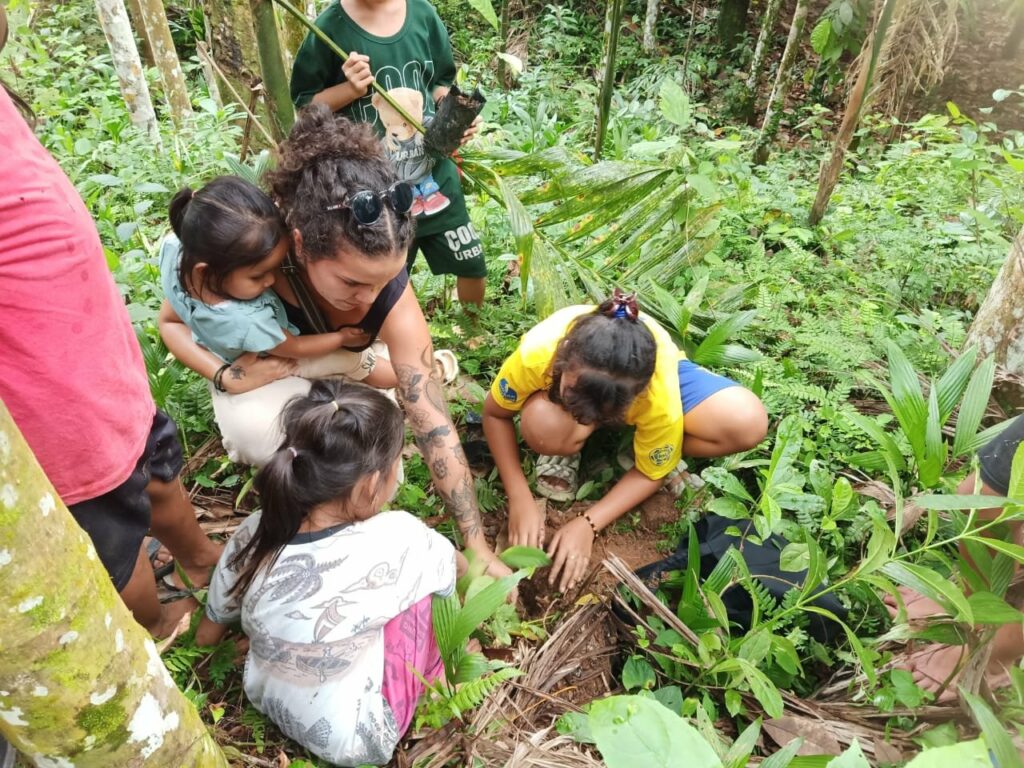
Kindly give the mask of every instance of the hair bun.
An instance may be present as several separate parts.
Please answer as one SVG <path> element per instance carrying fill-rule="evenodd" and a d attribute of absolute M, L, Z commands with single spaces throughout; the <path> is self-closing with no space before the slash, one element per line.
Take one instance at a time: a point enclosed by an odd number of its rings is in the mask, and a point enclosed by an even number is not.
<path fill-rule="evenodd" d="M 175 234 L 180 239 L 182 230 L 183 220 L 189 204 L 194 196 L 193 190 L 186 186 L 179 190 L 172 199 L 169 205 L 169 217 L 172 228 Z"/>
<path fill-rule="evenodd" d="M 639 316 L 639 309 L 636 292 L 624 293 L 616 287 L 612 297 L 604 301 L 598 308 L 597 312 L 613 319 L 627 319 L 635 323 Z"/>

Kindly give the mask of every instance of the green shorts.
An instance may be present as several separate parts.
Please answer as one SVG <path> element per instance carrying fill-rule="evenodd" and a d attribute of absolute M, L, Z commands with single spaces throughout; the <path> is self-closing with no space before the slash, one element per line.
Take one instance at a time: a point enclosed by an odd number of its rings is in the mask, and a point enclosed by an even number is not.
<path fill-rule="evenodd" d="M 424 253 L 428 266 L 433 274 L 451 274 L 460 277 L 482 278 L 487 276 L 487 269 L 482 244 L 469 220 L 448 230 L 437 233 L 417 236 L 408 252 L 408 267 L 411 269 L 419 251 Z"/>

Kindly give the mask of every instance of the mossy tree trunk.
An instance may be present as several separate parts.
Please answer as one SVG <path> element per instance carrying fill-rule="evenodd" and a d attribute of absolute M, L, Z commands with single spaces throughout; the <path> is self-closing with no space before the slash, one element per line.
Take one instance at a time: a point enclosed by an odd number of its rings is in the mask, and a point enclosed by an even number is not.
<path fill-rule="evenodd" d="M 800 47 L 800 43 L 809 8 L 809 0 L 797 0 L 784 52 L 779 63 L 775 81 L 767 105 L 758 140 L 753 153 L 754 164 L 760 165 L 767 161 L 771 144 L 778 132 L 782 112 L 792 81 L 792 70 Z"/>
<path fill-rule="evenodd" d="M 305 39 L 307 31 L 300 21 L 281 9 L 275 6 L 278 27 L 280 32 L 280 38 L 285 60 L 286 69 L 289 73 L 293 65 L 295 56 L 299 48 Z"/>
<path fill-rule="evenodd" d="M 732 49 L 739 41 L 746 30 L 747 17 L 749 8 L 749 0 L 720 0 L 719 5 L 718 30 L 718 38 L 720 43 L 726 51 Z"/>
<path fill-rule="evenodd" d="M 160 146 L 159 130 L 154 109 L 133 32 L 123 0 L 96 0 L 97 11 L 111 55 L 114 68 L 119 81 L 121 92 L 133 124 L 149 135 L 154 144 Z"/>
<path fill-rule="evenodd" d="M 236 100 L 232 95 L 232 88 L 241 101 L 250 98 L 254 88 L 259 88 L 262 80 L 255 25 L 250 0 L 201 0 L 206 23 L 207 45 L 214 62 L 231 87 L 220 89 L 223 100 Z M 269 127 L 268 111 L 265 102 L 258 100 L 254 113 L 261 124 Z M 247 102 L 238 104 L 241 110 L 249 106 Z"/>
<path fill-rule="evenodd" d="M 126 6 L 132 26 L 136 33 L 139 39 L 139 46 L 141 57 L 147 67 L 155 67 L 156 63 L 143 19 L 140 0 L 127 0 Z"/>
<path fill-rule="evenodd" d="M 757 93 L 762 82 L 771 36 L 775 26 L 781 6 L 781 0 L 767 0 L 767 4 L 760 33 L 756 44 L 748 76 L 745 82 L 745 90 L 741 107 L 741 113 L 749 124 L 753 124 Z"/>
<path fill-rule="evenodd" d="M 594 161 L 600 160 L 609 119 L 616 67 L 617 47 L 622 25 L 622 18 L 625 4 L 624 0 L 607 0 L 604 34 L 604 58 L 602 64 L 602 81 L 599 98 L 594 154 Z"/>
<path fill-rule="evenodd" d="M 656 45 L 656 41 L 655 30 L 659 8 L 660 0 L 647 0 L 645 17 L 643 29 L 643 49 L 650 53 L 654 52 Z"/>
<path fill-rule="evenodd" d="M 185 80 L 171 34 L 168 21 L 162 0 L 135 0 L 139 4 L 147 39 L 151 48 L 153 58 L 160 74 L 165 96 L 172 118 L 177 125 L 181 125 L 192 113 L 192 107 Z"/>
<path fill-rule="evenodd" d="M 57 496 L 3 403 L 0 401 L 0 597 L 4 605 L 0 613 L 0 733 L 35 764 L 54 767 L 95 768 L 143 765 L 159 768 L 227 768 L 227 761 L 202 723 L 196 711 L 175 686 L 147 632 L 136 623 L 114 589 L 89 540 Z"/>
<path fill-rule="evenodd" d="M 978 347 L 980 359 L 993 354 L 998 364 L 1017 376 L 1024 375 L 1024 294 L 1024 227 L 1011 244 L 1006 260 L 992 285 L 969 330 L 964 348 Z"/>
<path fill-rule="evenodd" d="M 264 87 L 264 96 L 271 121 L 270 128 L 276 140 L 281 141 L 286 137 L 294 121 L 294 111 L 290 96 L 289 79 L 286 70 L 280 42 L 279 30 L 272 0 L 251 0 L 260 64 Z"/>

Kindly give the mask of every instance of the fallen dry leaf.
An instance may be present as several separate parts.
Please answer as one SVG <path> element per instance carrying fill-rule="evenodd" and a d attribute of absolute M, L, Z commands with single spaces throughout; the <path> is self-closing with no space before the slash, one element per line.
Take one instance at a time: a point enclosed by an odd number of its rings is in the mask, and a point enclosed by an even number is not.
<path fill-rule="evenodd" d="M 826 726 L 816 720 L 795 716 L 786 716 L 765 721 L 762 729 L 782 748 L 798 737 L 802 737 L 805 741 L 796 755 L 807 756 L 820 754 L 839 755 L 842 751 L 841 745 L 829 732 Z"/>

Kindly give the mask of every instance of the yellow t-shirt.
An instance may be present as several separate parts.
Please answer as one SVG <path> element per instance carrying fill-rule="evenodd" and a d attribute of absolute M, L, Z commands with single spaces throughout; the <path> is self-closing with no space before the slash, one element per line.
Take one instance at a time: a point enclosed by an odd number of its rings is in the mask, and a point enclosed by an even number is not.
<path fill-rule="evenodd" d="M 683 434 L 683 415 L 678 376 L 678 361 L 686 357 L 675 345 L 668 333 L 646 314 L 641 313 L 640 317 L 653 334 L 657 346 L 655 370 L 648 385 L 628 408 L 625 414 L 625 423 L 635 426 L 634 447 L 637 468 L 649 479 L 662 479 L 675 467 L 680 459 Z M 491 395 L 500 406 L 509 411 L 519 411 L 533 392 L 549 389 L 552 382 L 550 367 L 559 343 L 565 335 L 569 326 L 577 317 L 594 311 L 594 305 L 577 305 L 559 310 L 524 334 L 518 347 L 503 364 L 491 387 Z"/>

